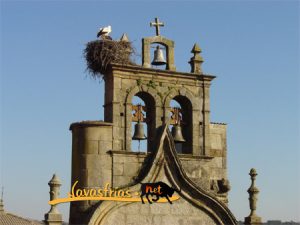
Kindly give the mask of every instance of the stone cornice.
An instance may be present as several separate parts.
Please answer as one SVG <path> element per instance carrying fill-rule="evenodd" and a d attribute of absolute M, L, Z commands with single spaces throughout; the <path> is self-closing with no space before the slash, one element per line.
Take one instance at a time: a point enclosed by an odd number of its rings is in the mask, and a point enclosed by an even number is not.
<path fill-rule="evenodd" d="M 113 123 L 106 122 L 102 121 L 82 121 L 80 122 L 76 122 L 71 124 L 69 129 L 72 130 L 75 128 L 80 127 L 88 127 L 105 126 L 113 126 Z"/>
<path fill-rule="evenodd" d="M 137 156 L 141 156 L 145 157 L 151 154 L 151 152 L 136 152 L 121 150 L 110 150 L 106 152 L 111 155 L 126 155 Z M 210 160 L 214 158 L 215 157 L 209 156 L 197 156 L 190 154 L 178 154 L 179 159 L 186 160 L 202 160 L 202 159 L 206 160 Z"/>
<path fill-rule="evenodd" d="M 135 74 L 139 73 L 147 75 L 152 75 L 159 76 L 167 78 L 183 78 L 187 79 L 203 81 L 207 81 L 209 82 L 213 80 L 213 79 L 217 77 L 212 75 L 206 74 L 197 74 L 191 73 L 181 72 L 166 70 L 161 70 L 157 69 L 147 68 L 141 66 L 125 65 L 113 63 L 109 66 L 112 71 L 118 71 L 116 70 L 122 71 L 131 72 Z"/>

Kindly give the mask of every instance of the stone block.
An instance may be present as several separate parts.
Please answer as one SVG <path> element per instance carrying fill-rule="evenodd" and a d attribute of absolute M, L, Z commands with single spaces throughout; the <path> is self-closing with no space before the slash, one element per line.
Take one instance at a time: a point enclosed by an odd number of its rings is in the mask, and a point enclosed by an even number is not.
<path fill-rule="evenodd" d="M 88 140 L 84 142 L 84 146 L 83 151 L 84 154 L 98 154 L 98 141 L 94 140 Z"/>
<path fill-rule="evenodd" d="M 150 213 L 150 204 L 141 204 L 140 211 L 141 214 L 144 215 L 149 215 Z"/>
<path fill-rule="evenodd" d="M 118 102 L 122 102 L 123 99 L 121 97 L 120 92 L 121 94 L 121 89 L 119 88 L 115 88 L 114 86 L 114 97 L 113 95 L 114 101 Z"/>
<path fill-rule="evenodd" d="M 113 174 L 114 176 L 123 175 L 124 171 L 124 164 L 122 163 L 114 163 L 113 168 Z"/>
<path fill-rule="evenodd" d="M 104 127 L 98 126 L 100 127 L 93 127 L 85 128 L 84 137 L 85 140 L 102 140 L 111 141 L 112 139 L 112 127 L 106 126 L 102 126 Z"/>
<path fill-rule="evenodd" d="M 58 212 L 50 213 L 45 214 L 44 219 L 45 217 L 45 224 L 48 225 L 61 225 L 63 221 L 62 218 L 62 214 L 61 214 L 57 211 Z"/>
<path fill-rule="evenodd" d="M 223 149 L 222 140 L 222 139 L 221 135 L 217 134 L 211 134 L 210 137 L 211 145 L 211 149 L 221 150 Z"/>
<path fill-rule="evenodd" d="M 166 216 L 162 216 L 161 224 L 159 225 L 185 225 L 185 220 L 187 220 L 187 218 L 184 219 L 173 215 L 164 215 Z"/>
<path fill-rule="evenodd" d="M 152 225 L 160 225 L 162 222 L 162 216 L 158 215 L 154 215 L 152 218 Z"/>
<path fill-rule="evenodd" d="M 139 158 L 135 155 L 125 155 L 124 158 L 124 162 L 127 163 L 138 163 L 139 162 Z"/>
<path fill-rule="evenodd" d="M 124 165 L 124 175 L 129 176 L 133 176 L 137 175 L 138 171 L 139 171 L 140 167 L 139 163 L 133 163 L 125 162 Z"/>
<path fill-rule="evenodd" d="M 112 150 L 112 142 L 110 141 L 99 141 L 99 143 L 98 154 L 107 155 L 107 151 Z"/>
<path fill-rule="evenodd" d="M 226 178 L 226 170 L 222 168 L 211 168 L 210 175 L 210 179 L 219 179 Z"/>
<path fill-rule="evenodd" d="M 139 215 L 140 213 L 141 204 L 138 202 L 139 203 L 134 203 L 130 204 L 125 207 L 125 211 L 126 215 Z"/>
<path fill-rule="evenodd" d="M 83 155 L 82 156 L 82 163 L 84 167 L 84 168 L 93 170 L 97 170 L 101 168 L 102 160 L 101 156 L 97 155 L 87 154 Z"/>
<path fill-rule="evenodd" d="M 99 178 L 100 177 L 96 178 L 96 179 L 100 180 L 101 186 L 102 186 L 107 183 L 112 183 L 112 172 L 110 168 L 112 167 L 108 168 L 110 169 L 102 169 L 101 172 L 101 177 Z"/>
<path fill-rule="evenodd" d="M 114 78 L 113 87 L 117 89 L 121 89 L 122 87 L 122 79 L 118 77 L 114 76 Z"/>
<path fill-rule="evenodd" d="M 112 149 L 115 150 L 122 150 L 123 148 L 123 140 L 115 140 L 117 139 L 113 140 L 113 145 Z"/>
<path fill-rule="evenodd" d="M 110 225 L 124 225 L 126 220 L 125 214 L 123 213 L 118 213 L 118 215 L 108 217 L 107 221 L 105 221 L 105 224 Z"/>
<path fill-rule="evenodd" d="M 125 161 L 125 157 L 127 156 L 123 155 L 116 154 L 114 155 L 113 156 L 113 162 L 116 163 L 124 163 Z"/>
<path fill-rule="evenodd" d="M 223 158 L 221 157 L 214 157 L 211 162 L 210 164 L 212 168 L 213 167 L 222 168 L 223 166 Z"/>
<path fill-rule="evenodd" d="M 185 216 L 190 214 L 191 213 L 190 208 L 190 206 L 185 202 L 181 200 L 174 202 L 170 208 L 171 208 L 171 214 L 174 215 L 183 215 Z"/>
<path fill-rule="evenodd" d="M 148 216 L 141 215 L 135 214 L 137 215 L 126 215 L 126 224 L 129 225 L 151 225 L 152 219 L 152 218 Z"/>
<path fill-rule="evenodd" d="M 137 85 L 136 80 L 124 79 L 122 79 L 122 84 L 121 84 L 122 86 L 121 87 L 123 91 L 125 91 L 129 88 L 130 88 L 135 85 Z"/>
<path fill-rule="evenodd" d="M 114 183 L 114 187 L 119 187 L 127 184 L 131 182 L 132 181 L 132 177 L 124 176 L 124 175 L 122 176 L 114 176 L 113 178 L 114 180 L 113 185 Z"/>
<path fill-rule="evenodd" d="M 121 132 L 121 128 L 117 125 L 113 127 L 113 137 L 114 139 L 118 139 L 120 136 Z"/>
<path fill-rule="evenodd" d="M 170 214 L 171 210 L 169 209 L 172 208 L 174 204 L 170 205 L 172 204 L 166 203 L 154 203 L 150 205 L 150 210 L 151 214 L 158 215 L 166 215 Z M 148 198 L 151 200 L 151 197 Z"/>
<path fill-rule="evenodd" d="M 224 157 L 222 159 L 222 168 L 225 169 L 227 168 L 227 159 L 228 158 Z"/>
<path fill-rule="evenodd" d="M 210 149 L 210 156 L 215 157 L 222 157 L 226 156 L 226 151 L 222 150 Z"/>
<path fill-rule="evenodd" d="M 101 175 L 102 175 L 101 171 L 100 170 L 96 170 L 95 169 L 91 170 L 88 170 L 88 181 L 86 185 L 88 186 L 86 187 L 101 187 L 102 185 L 103 179 Z"/>

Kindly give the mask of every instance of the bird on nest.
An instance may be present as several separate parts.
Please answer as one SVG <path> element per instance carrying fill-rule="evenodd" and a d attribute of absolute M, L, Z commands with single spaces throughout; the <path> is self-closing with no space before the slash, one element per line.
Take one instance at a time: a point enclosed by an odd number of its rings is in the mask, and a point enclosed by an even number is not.
<path fill-rule="evenodd" d="M 97 34 L 97 38 L 101 37 L 103 40 L 112 40 L 112 39 L 109 35 L 110 32 L 111 34 L 112 30 L 110 24 L 109 26 L 101 28 L 99 30 Z"/>

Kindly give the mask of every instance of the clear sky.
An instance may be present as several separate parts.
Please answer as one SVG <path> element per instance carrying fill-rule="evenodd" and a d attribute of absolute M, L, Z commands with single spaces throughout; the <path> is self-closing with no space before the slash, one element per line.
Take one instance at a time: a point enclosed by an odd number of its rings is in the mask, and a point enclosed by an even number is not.
<path fill-rule="evenodd" d="M 258 170 L 257 185 L 261 191 L 258 198 L 258 213 L 263 219 L 300 220 L 300 205 L 299 82 L 299 1 L 155 1 L 13 1 L 1 1 L 1 146 L 1 172 L 0 185 L 5 187 L 4 197 L 6 210 L 22 216 L 41 219 L 48 210 L 49 188 L 47 184 L 53 173 L 57 172 L 63 183 L 60 196 L 65 196 L 70 187 L 71 165 L 71 134 L 68 126 L 73 122 L 84 120 L 96 120 L 103 119 L 103 83 L 90 79 L 85 71 L 86 65 L 83 56 L 83 50 L 87 42 L 95 39 L 98 28 L 110 24 L 113 30 L 111 36 L 117 40 L 125 31 L 138 52 L 141 53 L 141 37 L 154 36 L 154 29 L 149 27 L 149 22 L 158 16 L 165 23 L 165 27 L 161 28 L 161 34 L 175 41 L 175 63 L 178 71 L 188 72 L 190 68 L 188 62 L 191 55 L 190 50 L 196 41 L 203 50 L 202 55 L 205 61 L 203 65 L 204 72 L 217 75 L 211 87 L 211 121 L 228 123 L 228 170 L 231 186 L 229 207 L 238 219 L 242 219 L 249 214 L 248 195 L 246 191 L 250 184 L 249 171 L 253 166 Z M 68 217 L 68 203 L 59 207 L 66 221 Z"/>

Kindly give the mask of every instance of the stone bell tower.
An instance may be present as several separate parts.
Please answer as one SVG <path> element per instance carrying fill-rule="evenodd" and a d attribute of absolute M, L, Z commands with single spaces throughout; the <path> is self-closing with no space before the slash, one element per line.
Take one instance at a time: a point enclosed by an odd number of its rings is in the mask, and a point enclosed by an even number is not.
<path fill-rule="evenodd" d="M 84 121 L 71 124 L 70 129 L 73 135 L 72 150 L 72 184 L 78 180 L 78 188 L 93 188 L 102 187 L 108 182 L 113 187 L 126 187 L 133 190 L 139 190 L 141 183 L 162 181 L 180 190 L 180 199 L 172 204 L 153 204 L 104 202 L 90 201 L 72 202 L 70 209 L 70 224 L 208 224 L 236 224 L 237 222 L 227 206 L 228 201 L 227 196 L 230 186 L 227 177 L 226 123 L 211 123 L 210 118 L 210 103 L 209 96 L 211 81 L 216 77 L 202 72 L 201 65 L 203 61 L 200 47 L 195 43 L 191 51 L 193 55 L 189 61 L 191 72 L 177 72 L 174 57 L 175 42 L 160 35 L 160 27 L 165 25 L 157 19 L 149 25 L 156 27 L 156 36 L 142 38 L 142 66 L 111 63 L 104 77 L 105 85 L 104 121 Z M 132 143 L 135 140 L 142 140 L 146 138 L 147 151 L 134 151 Z M 138 105 L 133 102 L 135 95 L 143 101 L 145 105 Z M 151 46 L 155 47 L 154 60 L 151 60 Z M 174 107 L 172 101 L 177 102 L 178 106 Z"/>

